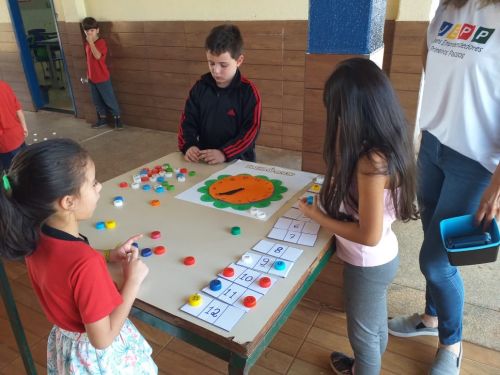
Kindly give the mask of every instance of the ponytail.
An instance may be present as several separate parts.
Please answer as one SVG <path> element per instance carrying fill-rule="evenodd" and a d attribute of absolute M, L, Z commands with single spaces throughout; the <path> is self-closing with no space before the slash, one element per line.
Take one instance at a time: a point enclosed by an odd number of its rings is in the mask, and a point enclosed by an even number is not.
<path fill-rule="evenodd" d="M 44 221 L 56 212 L 56 202 L 61 198 L 67 195 L 78 195 L 85 176 L 85 167 L 89 159 L 88 153 L 77 143 L 68 139 L 54 139 L 31 145 L 16 156 L 7 174 L 2 178 L 3 182 L 0 187 L 0 255 L 9 259 L 17 259 L 31 254 L 35 250 L 39 237 L 40 228 Z"/>
<path fill-rule="evenodd" d="M 5 184 L 0 188 L 0 255 L 10 259 L 15 259 L 20 258 L 33 252 L 38 238 L 37 232 L 34 228 L 34 222 L 28 216 L 24 216 L 20 207 L 18 206 L 10 199 L 11 191 L 6 189 Z M 4 175 L 3 180 L 8 182 L 8 175 Z"/>

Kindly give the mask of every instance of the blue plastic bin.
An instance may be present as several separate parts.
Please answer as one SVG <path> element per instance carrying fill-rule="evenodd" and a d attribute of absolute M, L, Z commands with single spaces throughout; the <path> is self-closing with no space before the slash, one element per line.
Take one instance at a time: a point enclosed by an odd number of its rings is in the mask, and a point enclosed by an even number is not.
<path fill-rule="evenodd" d="M 459 248 L 450 248 L 448 245 L 448 239 L 450 238 L 474 235 L 478 235 L 483 233 L 482 227 L 475 226 L 474 221 L 474 215 L 466 215 L 442 220 L 440 223 L 440 229 L 442 242 L 447 251 L 448 257 L 451 264 L 455 266 L 478 264 L 492 262 L 496 261 L 500 243 L 500 236 L 498 224 L 494 218 L 488 230 L 491 236 L 491 242 L 483 245 Z"/>

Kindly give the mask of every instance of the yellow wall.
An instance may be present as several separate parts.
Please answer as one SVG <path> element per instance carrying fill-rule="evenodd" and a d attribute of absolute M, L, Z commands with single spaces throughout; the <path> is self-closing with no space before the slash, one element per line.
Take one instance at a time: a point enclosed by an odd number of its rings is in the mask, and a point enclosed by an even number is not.
<path fill-rule="evenodd" d="M 101 20 L 126 20 L 133 21 L 162 20 L 307 20 L 309 1 L 305 0 L 165 0 L 146 0 L 142 3 L 135 0 L 53 0 L 59 21 L 78 22 L 85 16 L 91 15 Z M 387 0 L 387 19 L 403 21 L 428 21 L 433 0 Z M 7 6 L 7 0 L 0 0 L 0 22 L 10 22 L 10 17 Z M 141 7 L 140 4 L 147 5 Z"/>
<path fill-rule="evenodd" d="M 136 21 L 165 20 L 306 20 L 308 16 L 308 0 L 177 0 L 148 0 L 141 2 L 134 0 L 85 0 L 88 14 L 102 20 L 121 20 Z"/>
<path fill-rule="evenodd" d="M 0 23 L 5 23 L 10 22 L 10 16 L 9 11 L 7 5 L 7 0 L 0 0 Z"/>
<path fill-rule="evenodd" d="M 54 0 L 56 9 L 60 15 L 60 19 L 69 22 L 79 21 L 86 15 L 93 16 L 103 21 L 110 20 L 142 21 L 163 20 L 308 20 L 308 14 L 309 0 L 172 0 L 146 0 L 142 8 L 136 0 L 123 0 L 119 1 L 111 0 Z M 387 19 L 393 20 L 397 17 L 401 0 L 387 0 Z M 412 1 L 407 1 L 411 5 Z"/>
<path fill-rule="evenodd" d="M 386 19 L 389 20 L 395 20 L 397 17 L 399 9 L 399 0 L 387 0 Z"/>
<path fill-rule="evenodd" d="M 411 0 L 399 0 L 399 10 L 398 15 L 396 19 L 398 21 L 429 21 L 430 19 L 431 8 L 436 1 L 430 0 L 417 0 L 419 1 Z"/>
<path fill-rule="evenodd" d="M 74 22 L 78 22 L 87 15 L 85 0 L 53 0 L 54 5 L 57 16 L 58 21 Z"/>

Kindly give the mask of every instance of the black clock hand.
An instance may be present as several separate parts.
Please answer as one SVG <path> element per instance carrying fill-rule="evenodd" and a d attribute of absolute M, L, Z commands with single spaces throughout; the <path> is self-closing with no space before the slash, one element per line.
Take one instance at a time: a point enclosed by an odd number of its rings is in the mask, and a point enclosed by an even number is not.
<path fill-rule="evenodd" d="M 241 188 L 236 189 L 224 192 L 219 193 L 216 195 L 232 195 L 237 193 L 245 189 L 246 188 L 241 187 Z"/>

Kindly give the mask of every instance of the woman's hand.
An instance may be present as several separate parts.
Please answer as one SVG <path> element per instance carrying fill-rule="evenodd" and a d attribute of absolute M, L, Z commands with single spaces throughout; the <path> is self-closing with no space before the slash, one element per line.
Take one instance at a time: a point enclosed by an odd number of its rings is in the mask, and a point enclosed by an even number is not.
<path fill-rule="evenodd" d="M 497 223 L 500 219 L 500 186 L 497 185 L 493 179 L 490 184 L 484 192 L 481 199 L 478 210 L 475 217 L 477 225 L 480 225 L 482 221 L 483 228 L 486 232 L 490 226 L 492 219 L 496 217 Z"/>

